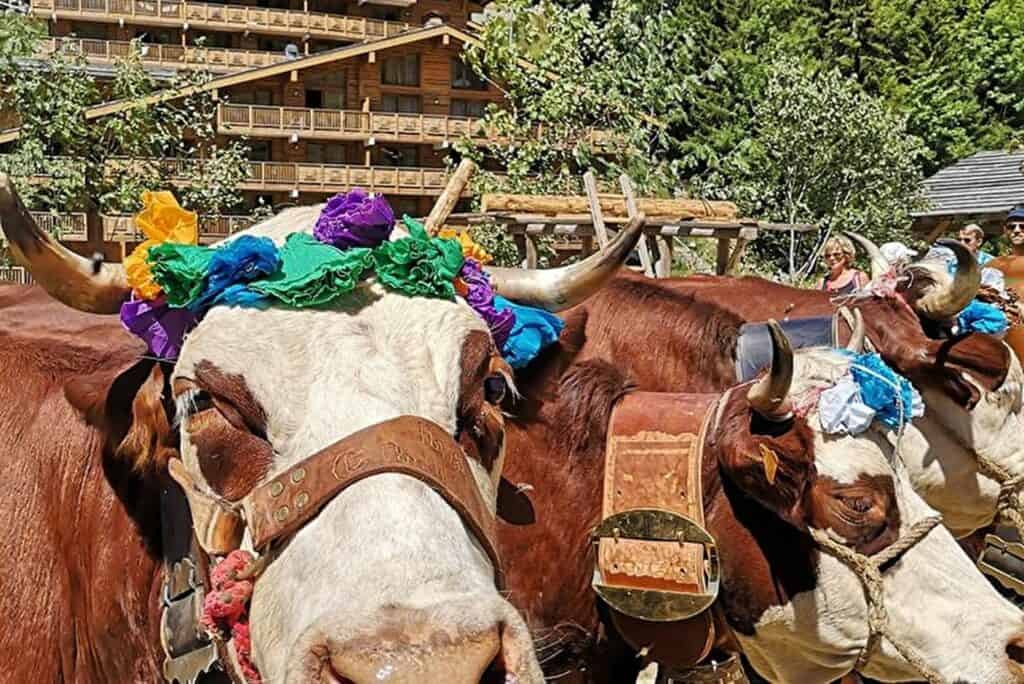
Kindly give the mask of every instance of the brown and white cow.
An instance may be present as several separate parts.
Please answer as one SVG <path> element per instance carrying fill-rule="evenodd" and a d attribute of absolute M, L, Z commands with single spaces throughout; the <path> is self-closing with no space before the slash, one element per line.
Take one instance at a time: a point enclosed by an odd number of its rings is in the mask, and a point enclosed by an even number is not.
<path fill-rule="evenodd" d="M 865 555 L 881 551 L 934 511 L 915 491 L 897 460 L 891 431 L 874 429 L 855 437 L 822 435 L 815 411 L 784 418 L 761 393 L 730 392 L 717 430 L 710 435 L 704 455 L 703 476 L 706 526 L 718 542 L 723 565 L 719 609 L 756 670 L 773 682 L 830 682 L 851 671 L 867 642 L 868 616 L 863 587 L 851 569 L 818 547 L 809 533 L 818 529 Z M 532 525 L 501 527 L 503 553 L 509 558 L 511 599 L 542 636 L 540 654 L 551 674 L 572 669 L 576 653 L 597 681 L 625 681 L 638 661 L 634 655 L 623 657 L 614 637 L 599 639 L 599 607 L 590 586 L 594 560 L 589 534 L 600 518 L 606 425 L 615 400 L 636 387 L 641 368 L 664 380 L 642 387 L 652 391 L 721 392 L 734 378 L 732 357 L 741 318 L 706 304 L 696 304 L 684 314 L 666 304 L 680 295 L 649 280 L 642 292 L 624 292 L 622 281 L 590 302 L 569 312 L 560 343 L 527 369 L 518 382 L 524 400 L 508 409 L 513 412 L 505 475 L 528 491 L 534 510 Z M 989 586 L 943 527 L 934 529 L 883 573 L 884 593 L 892 630 L 906 647 L 944 680 L 982 684 L 1024 681 L 1024 617 Z M 828 350 L 801 350 L 793 355 L 791 382 L 785 382 L 786 373 L 775 368 L 768 397 L 786 396 L 795 405 L 813 391 L 830 386 L 847 371 L 850 358 Z M 922 676 L 886 642 L 862 671 L 882 681 L 912 681 Z M 782 457 L 773 483 L 766 475 L 762 445 Z"/>
<path fill-rule="evenodd" d="M 156 682 L 161 679 L 157 612 L 161 576 L 158 500 L 169 458 L 181 456 L 187 473 L 206 495 L 234 503 L 265 480 L 365 427 L 403 415 L 427 419 L 460 440 L 477 486 L 492 515 L 502 463 L 503 418 L 495 406 L 510 370 L 496 351 L 486 326 L 464 302 L 399 296 L 371 283 L 331 310 L 214 308 L 188 337 L 173 369 L 140 357 L 145 349 L 122 331 L 114 314 L 128 290 L 119 265 L 96 266 L 69 252 L 36 227 L 5 177 L 0 176 L 0 215 L 11 250 L 53 297 L 88 314 L 64 308 L 32 287 L 0 289 L 0 471 L 8 488 L 0 510 L 0 534 L 7 542 L 0 568 L 4 580 L 0 608 L 10 624 L 0 635 L 0 681 Z M 540 672 L 524 622 L 497 590 L 492 562 L 459 514 L 424 481 L 394 472 L 360 479 L 327 503 L 315 518 L 274 549 L 252 595 L 250 611 L 253 657 L 266 682 L 421 682 L 540 681 Z M 495 287 L 511 299 L 559 308 L 586 297 L 620 266 L 639 237 L 640 223 L 623 232 L 606 254 L 535 281 L 528 273 L 495 274 Z M 281 242 L 289 232 L 312 230 L 319 207 L 293 209 L 247 231 Z"/>
<path fill-rule="evenodd" d="M 907 280 L 918 285 L 888 296 L 863 295 L 845 297 L 835 302 L 826 292 L 800 289 L 753 277 L 736 278 L 699 276 L 659 281 L 662 306 L 677 310 L 706 308 L 730 312 L 746 321 L 830 315 L 839 304 L 861 311 L 868 337 L 884 360 L 911 380 L 921 393 L 927 409 L 924 416 L 914 421 L 924 439 L 905 446 L 904 453 L 909 475 L 918 492 L 943 514 L 945 523 L 959 538 L 990 524 L 996 516 L 1000 485 L 979 471 L 979 456 L 996 464 L 1012 477 L 1024 476 L 1024 448 L 1018 436 L 1024 433 L 1024 372 L 1017 357 L 1003 341 L 991 335 L 975 333 L 943 339 L 930 338 L 926 330 L 953 316 L 971 300 L 979 285 L 977 266 L 969 252 L 957 243 L 950 244 L 962 262 L 957 275 L 951 279 L 941 261 L 921 261 L 909 266 Z M 630 355 L 618 354 L 615 359 L 633 369 L 642 388 L 668 379 L 668 374 Z M 616 283 L 614 287 L 630 293 L 637 307 L 650 296 L 642 284 Z M 689 340 L 695 339 L 676 333 L 670 343 L 675 357 L 686 359 Z M 609 293 L 620 309 L 623 305 L 618 294 Z M 603 305 L 596 301 L 591 311 L 599 311 Z M 879 264 L 874 269 L 876 277 L 883 271 Z M 878 249 L 862 239 L 869 249 Z"/>

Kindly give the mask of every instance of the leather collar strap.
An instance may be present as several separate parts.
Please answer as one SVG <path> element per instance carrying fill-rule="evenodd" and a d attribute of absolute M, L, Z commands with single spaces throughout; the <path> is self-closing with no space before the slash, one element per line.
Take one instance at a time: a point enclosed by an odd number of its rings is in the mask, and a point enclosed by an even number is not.
<path fill-rule="evenodd" d="M 446 431 L 433 422 L 414 416 L 401 416 L 357 432 L 292 467 L 268 482 L 255 488 L 243 501 L 244 517 L 257 550 L 274 540 L 294 533 L 316 515 L 319 509 L 347 487 L 363 479 L 382 473 L 400 473 L 414 477 L 428 484 L 456 510 L 471 529 L 489 556 L 499 577 L 501 573 L 496 541 L 496 518 L 486 507 L 463 450 Z"/>

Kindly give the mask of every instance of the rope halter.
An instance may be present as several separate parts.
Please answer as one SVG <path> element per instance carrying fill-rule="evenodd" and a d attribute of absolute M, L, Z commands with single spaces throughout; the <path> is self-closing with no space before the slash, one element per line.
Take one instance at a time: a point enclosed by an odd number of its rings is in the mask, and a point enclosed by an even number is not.
<path fill-rule="evenodd" d="M 848 566 L 857 576 L 863 587 L 868 610 L 868 638 L 856 661 L 853 670 L 862 672 L 878 648 L 883 637 L 888 639 L 899 655 L 918 671 L 929 684 L 944 684 L 944 680 L 920 657 L 911 649 L 897 639 L 890 629 L 888 613 L 884 604 L 883 567 L 899 558 L 920 541 L 933 529 L 941 523 L 941 515 L 932 515 L 916 522 L 896 541 L 884 549 L 870 556 L 863 554 L 836 540 L 822 529 L 810 529 L 811 536 L 820 548 Z"/>

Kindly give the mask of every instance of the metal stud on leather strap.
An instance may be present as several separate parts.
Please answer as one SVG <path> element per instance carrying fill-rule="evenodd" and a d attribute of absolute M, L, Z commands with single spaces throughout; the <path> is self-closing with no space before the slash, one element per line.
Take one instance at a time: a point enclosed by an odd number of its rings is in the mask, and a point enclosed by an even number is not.
<path fill-rule="evenodd" d="M 284 490 L 284 483 L 277 481 L 271 484 L 269 488 L 269 492 L 272 497 L 276 497 L 282 494 Z"/>
<path fill-rule="evenodd" d="M 292 471 L 290 475 L 290 479 L 292 483 L 297 484 L 301 482 L 305 478 L 306 474 L 305 468 L 297 468 L 296 470 Z"/>

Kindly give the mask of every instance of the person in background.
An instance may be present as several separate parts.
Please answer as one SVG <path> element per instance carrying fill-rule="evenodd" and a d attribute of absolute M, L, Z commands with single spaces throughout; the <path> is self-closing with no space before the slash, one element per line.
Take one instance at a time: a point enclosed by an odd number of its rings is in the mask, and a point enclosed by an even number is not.
<path fill-rule="evenodd" d="M 975 256 L 980 266 L 984 266 L 995 258 L 990 254 L 981 249 L 985 236 L 983 229 L 979 225 L 971 223 L 965 226 L 960 230 L 958 237 L 959 241 L 965 245 Z"/>
<path fill-rule="evenodd" d="M 1012 249 L 1012 255 L 997 257 L 988 266 L 998 269 L 1004 274 L 1006 286 L 1013 288 L 1020 294 L 1024 294 L 1024 207 L 1018 207 L 1010 212 L 1003 226 L 1003 234 Z"/>
<path fill-rule="evenodd" d="M 816 288 L 834 294 L 848 294 L 863 288 L 870 280 L 866 274 L 853 266 L 856 253 L 853 244 L 848 238 L 840 236 L 833 236 L 826 241 L 823 250 L 823 260 L 827 270 L 826 275 L 817 282 Z"/>

